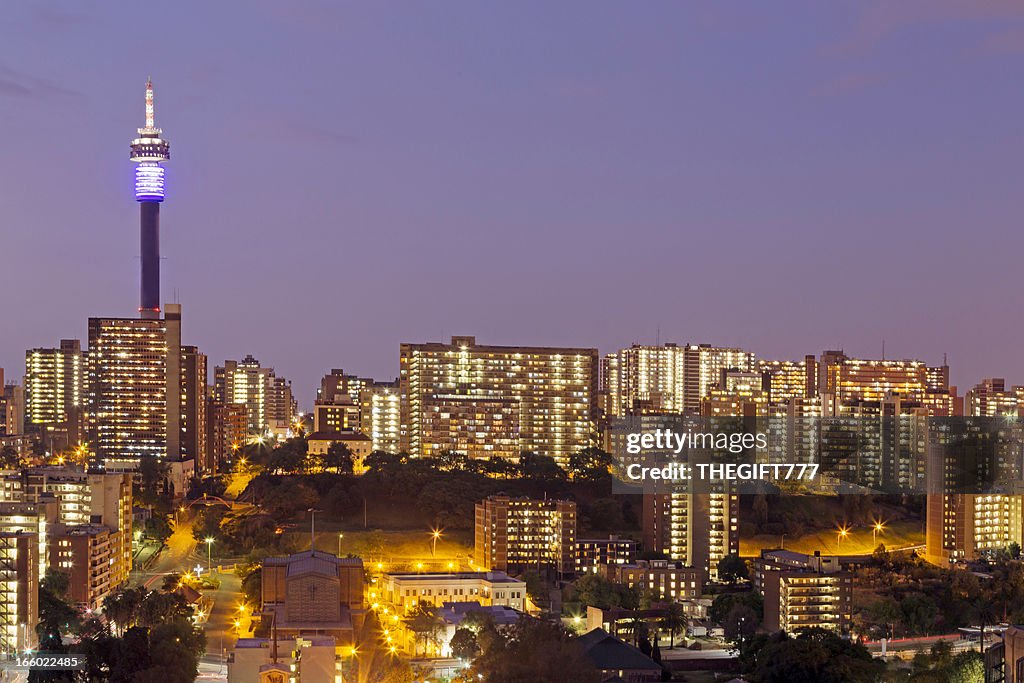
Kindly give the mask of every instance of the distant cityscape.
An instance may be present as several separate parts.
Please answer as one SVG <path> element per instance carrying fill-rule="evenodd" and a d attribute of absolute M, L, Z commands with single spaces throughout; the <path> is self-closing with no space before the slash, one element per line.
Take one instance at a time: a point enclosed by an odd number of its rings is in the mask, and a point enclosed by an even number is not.
<path fill-rule="evenodd" d="M 485 679 L 491 656 L 482 633 L 497 633 L 512 646 L 527 628 L 548 628 L 575 650 L 587 680 L 663 680 L 684 669 L 740 676 L 757 668 L 746 657 L 751 651 L 819 630 L 852 648 L 865 670 L 925 655 L 934 666 L 980 666 L 986 681 L 1017 681 L 1024 630 L 1010 624 L 1019 604 L 1000 593 L 1001 614 L 979 611 L 1005 573 L 1017 571 L 1024 538 L 1024 490 L 961 489 L 933 448 L 945 437 L 935 419 L 1004 420 L 1011 439 L 999 454 L 1024 485 L 1019 419 L 1024 413 L 1024 387 L 985 377 L 961 395 L 945 362 L 857 358 L 835 349 L 793 360 L 761 359 L 748 350 L 697 343 L 638 344 L 603 354 L 596 348 L 484 345 L 473 336 L 399 345 L 396 377 L 368 378 L 338 367 L 324 375 L 309 412 L 300 412 L 289 379 L 244 351 L 212 368 L 201 347 L 182 340 L 183 305 L 161 303 L 159 229 L 170 144 L 156 125 L 153 83 L 146 82 L 144 123 L 131 143 L 141 240 L 140 305 L 136 316 L 88 318 L 88 339 L 46 340 L 25 352 L 24 378 L 0 369 L 0 462 L 0 649 L 10 658 L 74 641 L 48 611 L 57 593 L 82 622 L 74 636 L 115 638 L 151 617 L 153 630 L 166 619 L 124 607 L 133 591 L 173 594 L 191 627 L 205 634 L 196 669 L 232 681 L 347 681 L 354 671 L 409 671 L 433 680 Z M 829 463 L 831 480 L 814 489 L 695 492 L 680 488 L 615 496 L 611 476 L 624 452 L 615 431 L 622 420 L 666 417 L 753 418 L 774 425 L 769 446 L 752 457 L 771 462 L 788 455 Z M 844 480 L 863 484 L 858 496 L 842 488 Z M 53 589 L 55 572 L 64 576 L 66 589 Z"/>

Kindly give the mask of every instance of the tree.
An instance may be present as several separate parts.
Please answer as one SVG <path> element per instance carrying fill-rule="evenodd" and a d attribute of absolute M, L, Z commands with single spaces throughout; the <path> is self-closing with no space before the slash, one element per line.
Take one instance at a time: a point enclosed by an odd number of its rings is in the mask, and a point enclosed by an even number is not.
<path fill-rule="evenodd" d="M 576 598 L 585 606 L 592 606 L 604 609 L 615 607 L 621 607 L 634 610 L 639 604 L 639 598 L 634 590 L 622 585 L 612 583 L 607 579 L 597 574 L 587 573 L 575 582 L 574 587 Z"/>
<path fill-rule="evenodd" d="M 924 594 L 914 593 L 904 597 L 900 603 L 900 607 L 903 617 L 903 622 L 910 633 L 914 635 L 929 635 L 939 614 L 939 609 L 933 599 Z"/>
<path fill-rule="evenodd" d="M 475 633 L 471 629 L 461 627 L 457 628 L 449 644 L 453 656 L 466 661 L 470 661 L 476 657 L 480 650 Z"/>
<path fill-rule="evenodd" d="M 760 624 L 760 617 L 749 605 L 738 603 L 733 605 L 722 621 L 725 638 L 732 642 L 741 643 L 752 636 L 757 630 Z"/>
<path fill-rule="evenodd" d="M 723 556 L 719 561 L 718 566 L 718 578 L 726 581 L 731 584 L 734 584 L 741 580 L 747 580 L 749 577 L 749 571 L 745 560 L 734 554 Z"/>
<path fill-rule="evenodd" d="M 62 643 L 62 635 L 78 631 L 80 624 L 78 613 L 68 602 L 69 577 L 67 573 L 49 568 L 38 587 L 39 621 L 36 627 L 40 642 L 46 642 L 51 645 Z"/>
<path fill-rule="evenodd" d="M 946 673 L 948 683 L 974 683 L 985 680 L 984 659 L 980 653 L 972 650 L 955 655 Z"/>
<path fill-rule="evenodd" d="M 686 627 L 686 616 L 681 604 L 674 602 L 670 602 L 665 610 L 665 614 L 659 622 L 659 626 L 670 633 L 670 649 L 674 648 L 674 638 L 677 633 Z"/>
<path fill-rule="evenodd" d="M 841 638 L 832 632 L 817 628 L 803 630 L 793 638 L 782 632 L 768 636 L 757 636 L 742 643 L 740 647 L 740 661 L 746 678 L 756 683 L 875 683 L 885 668 L 885 663 L 874 659 L 864 646 Z"/>
<path fill-rule="evenodd" d="M 524 617 L 491 642 L 476 659 L 468 672 L 470 680 L 482 680 L 492 683 L 595 683 L 601 680 L 600 674 L 593 666 L 576 640 L 571 634 L 559 625 Z"/>
<path fill-rule="evenodd" d="M 528 451 L 526 451 L 520 454 L 520 470 L 523 477 L 531 479 L 557 481 L 566 479 L 566 473 L 555 461 L 552 457 L 538 454 Z"/>
<path fill-rule="evenodd" d="M 420 604 L 410 616 L 406 617 L 405 622 L 406 627 L 415 634 L 417 654 L 420 652 L 419 647 L 420 643 L 424 644 L 424 653 L 428 652 L 432 646 L 436 647 L 439 643 L 440 635 L 443 628 L 443 624 L 439 617 L 429 608 Z"/>
<path fill-rule="evenodd" d="M 733 614 L 734 608 L 738 606 L 745 606 L 756 616 L 758 624 L 763 617 L 763 598 L 755 591 L 747 591 L 742 593 L 727 593 L 719 594 L 714 600 L 709 610 L 709 617 L 713 622 L 724 625 L 731 613 L 736 618 L 749 615 L 737 612 Z"/>
<path fill-rule="evenodd" d="M 340 474 L 352 474 L 354 470 L 354 458 L 349 448 L 342 442 L 333 442 L 330 445 L 324 457 L 324 467 L 328 469 L 333 469 Z"/>
<path fill-rule="evenodd" d="M 16 449 L 10 445 L 5 445 L 0 450 L 0 469 L 18 469 L 20 466 L 20 458 Z"/>
<path fill-rule="evenodd" d="M 599 448 L 593 447 L 588 447 L 570 455 L 568 465 L 568 473 L 574 481 L 588 481 L 595 482 L 607 480 L 610 476 L 610 471 L 614 461 L 613 456 Z"/>

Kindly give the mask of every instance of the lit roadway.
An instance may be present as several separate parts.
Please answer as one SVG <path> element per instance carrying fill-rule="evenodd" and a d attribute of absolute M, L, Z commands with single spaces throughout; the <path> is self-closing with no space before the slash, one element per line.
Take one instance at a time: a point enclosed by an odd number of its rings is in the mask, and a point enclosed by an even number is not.
<path fill-rule="evenodd" d="M 191 569 L 190 559 L 196 546 L 196 542 L 193 536 L 193 520 L 191 516 L 186 514 L 179 514 L 180 522 L 174 525 L 174 531 L 166 542 L 166 546 L 160 553 L 151 568 L 143 572 L 141 582 L 148 588 L 159 588 L 159 583 L 163 576 L 173 573 L 183 573 Z"/>

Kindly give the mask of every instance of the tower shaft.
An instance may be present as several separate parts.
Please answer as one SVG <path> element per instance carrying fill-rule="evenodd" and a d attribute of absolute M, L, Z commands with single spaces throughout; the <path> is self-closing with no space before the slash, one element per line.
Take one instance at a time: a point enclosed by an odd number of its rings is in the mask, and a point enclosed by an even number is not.
<path fill-rule="evenodd" d="M 143 318 L 159 318 L 160 310 L 160 257 L 159 234 L 160 203 L 155 201 L 139 201 L 140 211 L 141 277 L 140 305 L 139 310 Z"/>

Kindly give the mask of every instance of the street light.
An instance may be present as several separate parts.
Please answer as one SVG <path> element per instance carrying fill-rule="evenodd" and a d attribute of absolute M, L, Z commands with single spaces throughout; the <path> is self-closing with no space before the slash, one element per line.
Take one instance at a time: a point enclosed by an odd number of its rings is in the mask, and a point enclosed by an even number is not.
<path fill-rule="evenodd" d="M 872 529 L 873 539 L 872 549 L 874 550 L 877 546 L 876 538 L 877 534 L 883 533 L 885 528 L 884 522 L 880 520 L 876 520 L 874 524 Z"/>
<path fill-rule="evenodd" d="M 837 552 L 839 548 L 840 541 L 846 538 L 849 534 L 849 530 L 847 526 L 842 526 L 837 529 Z"/>
<path fill-rule="evenodd" d="M 208 566 L 207 568 L 208 572 L 212 573 L 212 545 L 214 541 L 214 537 L 206 537 L 205 541 L 208 547 Z"/>
<path fill-rule="evenodd" d="M 436 544 L 438 540 L 442 535 L 442 529 L 432 529 L 432 559 L 436 554 Z"/>
<path fill-rule="evenodd" d="M 343 533 L 339 533 L 338 536 L 338 557 L 341 557 L 341 555 L 342 549 L 341 551 L 342 540 L 344 536 Z"/>

